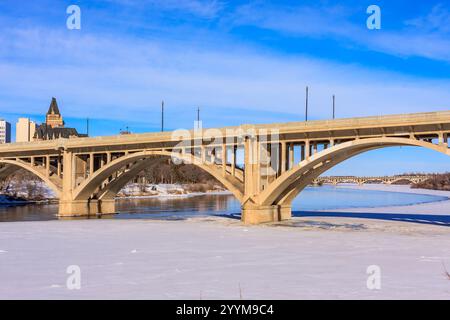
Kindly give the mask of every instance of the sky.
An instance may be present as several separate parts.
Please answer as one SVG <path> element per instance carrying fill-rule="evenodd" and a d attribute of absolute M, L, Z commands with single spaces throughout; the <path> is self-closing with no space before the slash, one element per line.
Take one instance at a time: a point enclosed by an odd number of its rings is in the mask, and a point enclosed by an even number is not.
<path fill-rule="evenodd" d="M 18 117 L 29 117 L 42 123 L 52 96 L 56 97 L 67 125 L 86 133 L 86 118 L 90 118 L 90 135 L 113 135 L 126 128 L 135 133 L 160 131 L 160 103 L 165 100 L 165 129 L 192 128 L 199 107 L 204 127 L 216 127 L 249 123 L 265 123 L 304 120 L 305 86 L 310 88 L 309 119 L 330 119 L 332 115 L 332 94 L 336 95 L 337 118 L 446 110 L 450 110 L 450 3 L 446 1 L 319 1 L 133 0 L 47 0 L 25 1 L 1 0 L 0 8 L 0 115 L 14 125 Z M 373 151 L 347 161 L 331 170 L 328 174 L 382 175 L 409 172 L 450 172 L 450 158 L 431 151 L 404 147 Z M 381 29 L 367 29 L 367 7 L 377 4 L 381 11 Z M 81 29 L 69 29 L 67 7 L 77 5 L 81 12 Z"/>

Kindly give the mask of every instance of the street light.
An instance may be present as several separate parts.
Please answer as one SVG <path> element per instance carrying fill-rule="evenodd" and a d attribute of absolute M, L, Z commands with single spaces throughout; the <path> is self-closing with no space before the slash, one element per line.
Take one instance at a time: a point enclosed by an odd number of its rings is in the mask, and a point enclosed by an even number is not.
<path fill-rule="evenodd" d="M 310 87 L 306 86 L 306 93 L 305 110 L 305 120 L 307 123 L 308 119 L 308 111 L 309 95 L 309 88 Z"/>
<path fill-rule="evenodd" d="M 164 130 L 164 99 L 161 104 L 161 132 L 165 131 Z"/>

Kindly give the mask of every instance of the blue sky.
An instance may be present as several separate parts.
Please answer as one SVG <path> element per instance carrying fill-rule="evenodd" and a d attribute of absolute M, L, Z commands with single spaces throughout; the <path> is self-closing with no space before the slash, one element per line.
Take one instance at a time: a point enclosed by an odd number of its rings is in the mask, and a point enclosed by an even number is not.
<path fill-rule="evenodd" d="M 160 101 L 164 98 L 166 106 L 166 125 L 168 129 L 191 128 L 199 105 L 205 127 L 300 120 L 304 119 L 304 87 L 310 85 L 310 119 L 328 119 L 331 115 L 331 95 L 337 95 L 337 117 L 365 116 L 398 113 L 450 110 L 450 3 L 446 1 L 352 1 L 308 1 L 132 0 L 61 1 L 53 0 L 22 1 L 2 0 L 0 6 L 0 115 L 14 124 L 18 116 L 28 116 L 41 122 L 52 96 L 56 96 L 67 124 L 85 133 L 85 118 L 90 117 L 91 133 L 95 135 L 111 135 L 128 126 L 132 132 L 158 131 L 160 127 Z M 429 151 L 406 148 L 397 148 L 368 153 L 345 163 L 332 170 L 329 174 L 390 174 L 408 171 L 450 171 L 450 159 Z M 68 30 L 66 26 L 66 8 L 73 3 L 81 8 L 81 30 Z M 367 30 L 367 6 L 375 4 L 381 8 L 382 21 L 381 30 Z"/>

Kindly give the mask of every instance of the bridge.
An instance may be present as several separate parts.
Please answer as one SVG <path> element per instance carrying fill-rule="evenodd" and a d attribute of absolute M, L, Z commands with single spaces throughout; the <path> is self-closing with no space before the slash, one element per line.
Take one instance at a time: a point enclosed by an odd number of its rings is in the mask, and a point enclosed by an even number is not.
<path fill-rule="evenodd" d="M 59 200 L 59 215 L 63 217 L 115 214 L 115 196 L 125 184 L 145 168 L 153 156 L 166 156 L 175 164 L 182 162 L 198 166 L 213 176 L 241 202 L 242 221 L 248 225 L 289 219 L 291 215 L 291 202 L 309 184 L 329 169 L 346 160 L 367 151 L 396 146 L 412 146 L 425 148 L 449 155 L 448 135 L 450 131 L 450 111 L 317 121 L 246 125 L 213 129 L 178 130 L 171 132 L 136 134 L 104 137 L 60 139 L 56 140 L 0 145 L 0 178 L 4 178 L 19 169 L 27 170 L 42 179 L 55 193 Z"/>
<path fill-rule="evenodd" d="M 432 175 L 420 174 L 416 174 L 412 175 L 405 175 L 383 176 L 325 176 L 314 179 L 313 184 L 331 184 L 335 185 L 345 183 L 352 183 L 361 185 L 369 183 L 394 184 L 398 183 L 407 182 L 407 184 L 424 182 L 432 177 Z"/>

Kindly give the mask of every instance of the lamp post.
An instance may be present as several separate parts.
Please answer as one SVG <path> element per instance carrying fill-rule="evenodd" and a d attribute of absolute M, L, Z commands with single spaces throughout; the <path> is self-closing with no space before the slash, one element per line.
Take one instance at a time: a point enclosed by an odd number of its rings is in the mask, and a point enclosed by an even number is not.
<path fill-rule="evenodd" d="M 307 123 L 308 119 L 308 111 L 309 95 L 309 88 L 307 85 L 306 89 L 306 93 L 305 110 L 305 120 Z"/>
<path fill-rule="evenodd" d="M 199 130 L 200 127 L 200 109 L 198 106 L 197 111 L 197 126 Z"/>
<path fill-rule="evenodd" d="M 335 118 L 335 95 L 333 95 L 333 100 L 332 98 L 333 102 L 333 121 Z"/>
<path fill-rule="evenodd" d="M 164 132 L 164 99 L 161 104 L 161 132 Z"/>

